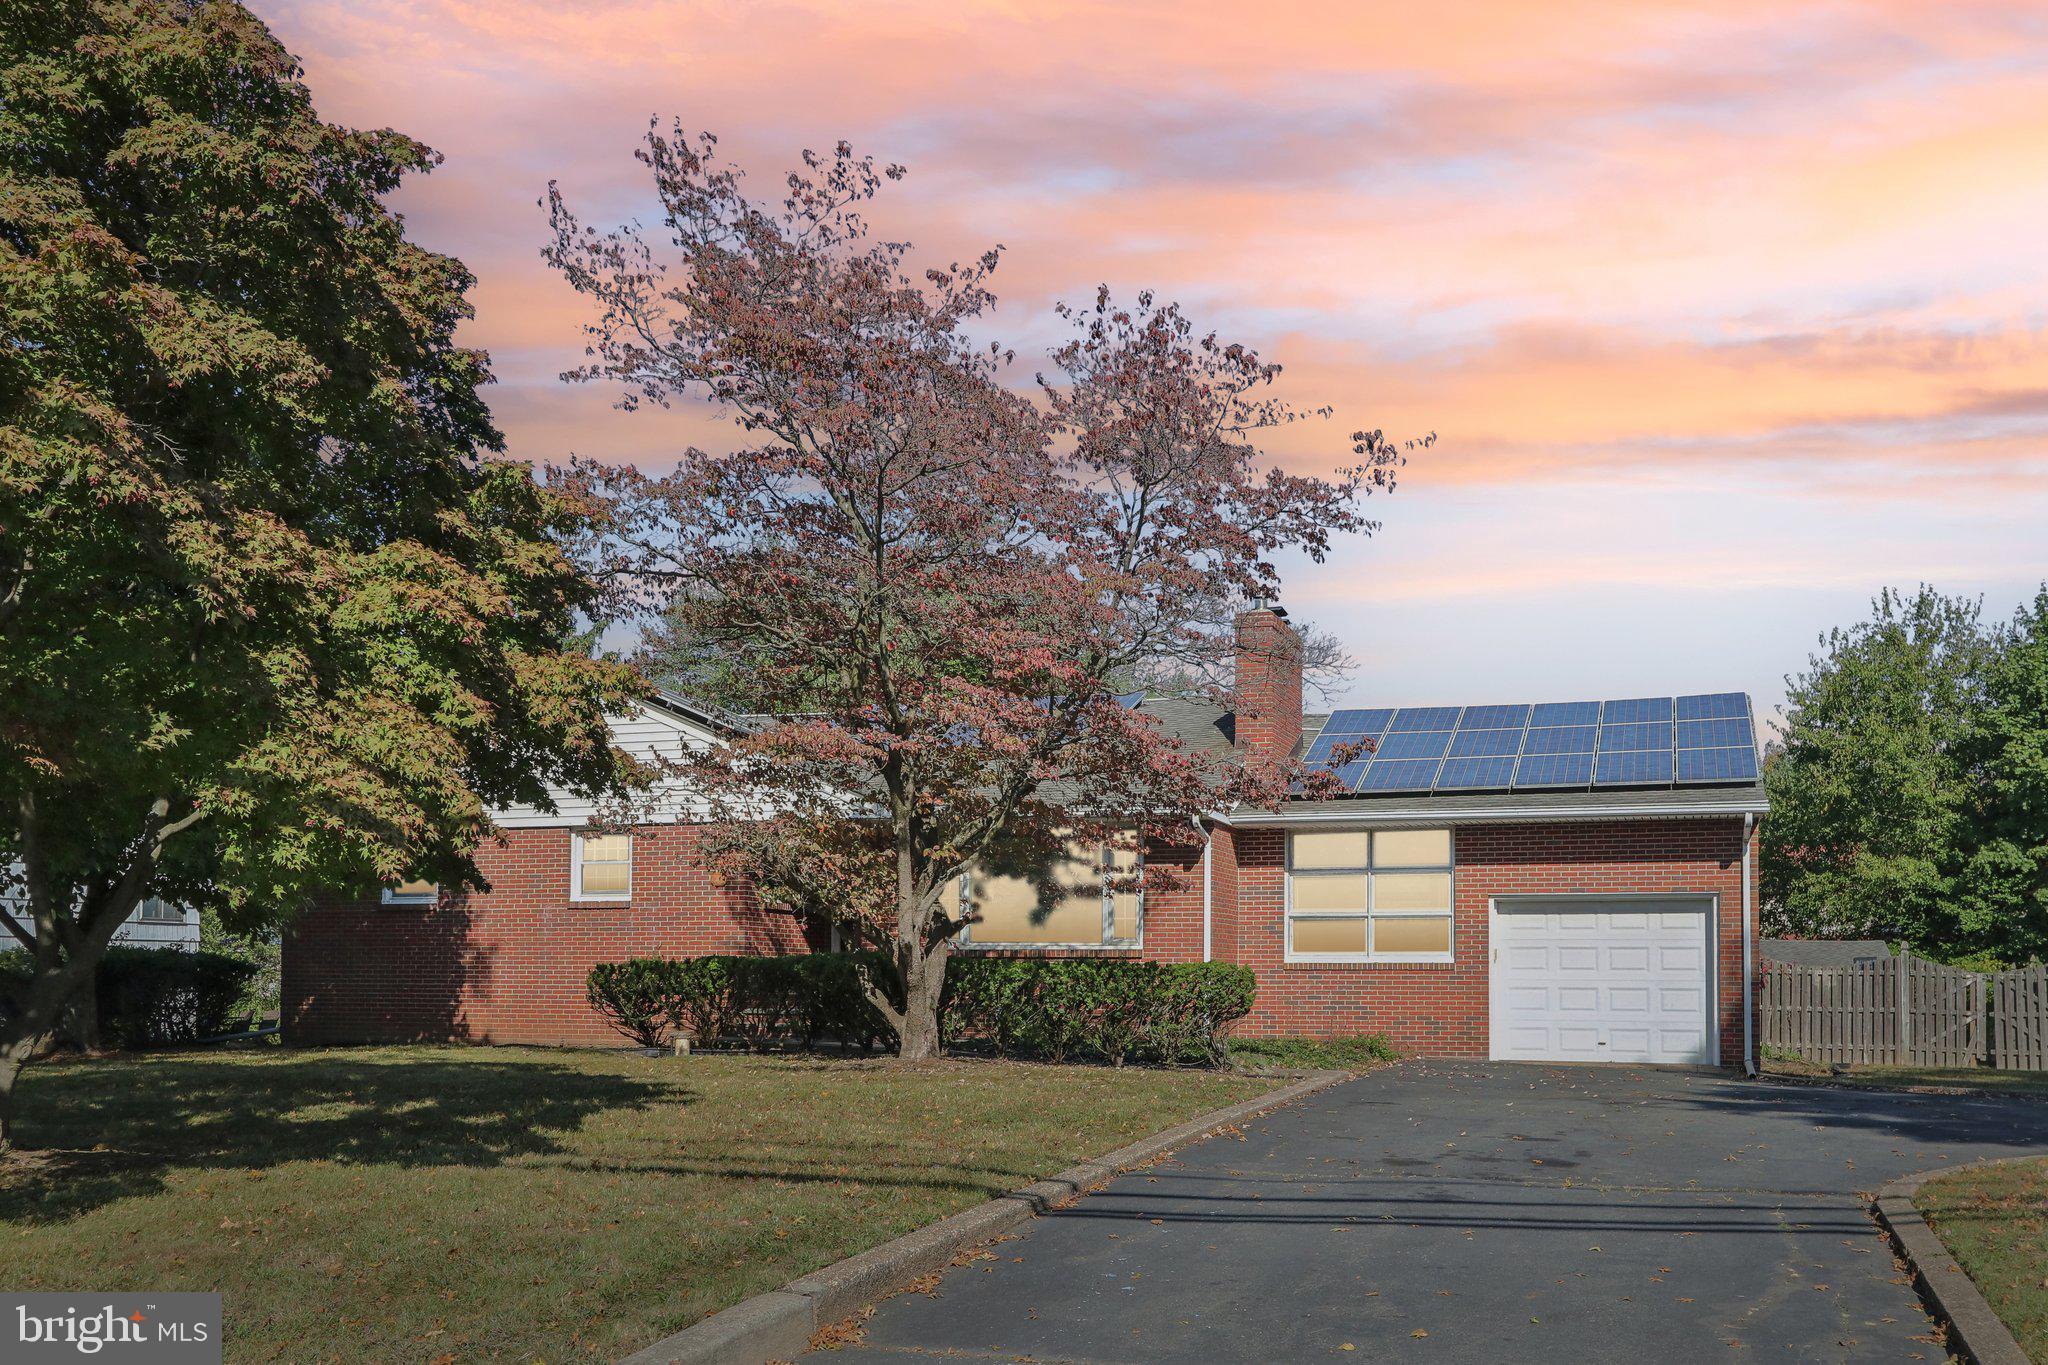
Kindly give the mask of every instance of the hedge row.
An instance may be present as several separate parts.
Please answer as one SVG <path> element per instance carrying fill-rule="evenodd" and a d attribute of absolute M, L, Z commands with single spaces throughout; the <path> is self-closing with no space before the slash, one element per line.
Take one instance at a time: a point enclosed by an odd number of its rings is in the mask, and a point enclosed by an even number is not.
<path fill-rule="evenodd" d="M 1220 1063 L 1229 1027 L 1250 1012 L 1256 981 L 1250 969 L 1230 964 L 1173 964 L 1109 959 L 961 958 L 950 961 L 941 1010 L 942 1030 L 950 1041 L 972 1040 L 1005 1055 L 1050 1058 L 1140 1059 L 1174 1065 Z M 622 1034 L 651 1048 L 680 1033 L 700 1043 L 735 1042 L 756 1048 L 783 1042 L 813 1046 L 826 1038 L 867 1049 L 888 1038 L 888 1027 L 861 992 L 860 969 L 888 984 L 894 969 L 882 953 L 840 953 L 774 957 L 719 955 L 685 959 L 636 959 L 593 967 L 587 982 L 588 1001 Z"/>
<path fill-rule="evenodd" d="M 110 1047 L 134 1049 L 184 1042 L 228 1032 L 243 1022 L 242 1003 L 257 965 L 227 954 L 194 950 L 114 946 L 107 949 L 97 971 L 97 1004 L 101 1042 Z M 28 980 L 29 962 L 25 951 L 0 952 L 0 1017 L 7 1013 L 6 997 Z"/>
<path fill-rule="evenodd" d="M 855 961 L 866 961 L 880 980 L 888 980 L 893 969 L 883 955 L 842 953 L 766 957 L 719 955 L 682 959 L 639 958 L 593 966 L 587 980 L 587 998 L 613 1028 L 644 1046 L 655 1047 L 677 1033 L 700 1042 L 740 1042 L 752 1047 L 794 1041 L 810 1047 L 827 1038 L 869 1049 L 889 1033 L 885 1022 L 864 998 Z"/>

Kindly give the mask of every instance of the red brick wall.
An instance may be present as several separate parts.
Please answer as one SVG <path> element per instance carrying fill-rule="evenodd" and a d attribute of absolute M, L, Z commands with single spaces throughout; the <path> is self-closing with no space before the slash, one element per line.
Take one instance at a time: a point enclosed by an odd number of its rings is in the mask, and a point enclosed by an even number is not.
<path fill-rule="evenodd" d="M 1483 1057 L 1488 1053 L 1489 975 L 1488 900 L 1497 895 L 1593 893 L 1702 893 L 1719 895 L 1721 1060 L 1733 1066 L 1741 1060 L 1741 821 L 1725 819 L 1461 826 L 1456 832 L 1455 962 L 1446 964 L 1290 964 L 1284 961 L 1284 834 L 1279 830 L 1239 829 L 1236 839 L 1239 890 L 1237 960 L 1253 967 L 1260 977 L 1258 1003 L 1241 1030 L 1250 1035 L 1329 1035 L 1385 1031 L 1404 1052 Z"/>
<path fill-rule="evenodd" d="M 640 955 L 803 951 L 809 945 L 795 920 L 759 910 L 744 886 L 720 886 L 692 857 L 698 830 L 664 825 L 636 835 L 633 900 L 627 905 L 569 901 L 569 829 L 516 830 L 478 854 L 493 889 L 435 908 L 336 900 L 309 911 L 285 938 L 283 981 L 286 1036 L 300 1042 L 427 1040 L 613 1045 L 623 1042 L 586 1006 L 583 983 L 592 964 Z M 1284 834 L 1274 829 L 1217 830 L 1212 856 L 1212 958 L 1251 965 L 1259 976 L 1259 1003 L 1241 1030 L 1253 1035 L 1334 1035 L 1384 1031 L 1406 1052 L 1484 1057 L 1488 1048 L 1488 898 L 1506 894 L 1602 892 L 1712 893 L 1719 896 L 1722 1059 L 1733 1066 L 1741 1057 L 1741 822 L 1722 819 L 1464 827 L 1457 831 L 1454 964 L 1288 964 L 1284 960 Z M 1146 854 L 1152 866 L 1172 868 L 1181 885 L 1148 892 L 1143 957 L 1165 961 L 1202 960 L 1202 868 L 1199 848 L 1154 846 Z"/>
<path fill-rule="evenodd" d="M 630 903 L 580 903 L 570 901 L 570 829 L 517 829 L 479 851 L 477 863 L 493 890 L 459 897 L 444 907 L 386 906 L 375 899 L 323 901 L 300 918 L 286 936 L 283 957 L 283 1025 L 289 1040 L 308 1043 L 429 1040 L 622 1046 L 623 1042 L 585 1003 L 585 978 L 593 964 L 641 955 L 804 951 L 807 940 L 795 919 L 758 910 L 745 886 L 720 885 L 694 858 L 698 828 L 660 825 L 636 832 Z"/>

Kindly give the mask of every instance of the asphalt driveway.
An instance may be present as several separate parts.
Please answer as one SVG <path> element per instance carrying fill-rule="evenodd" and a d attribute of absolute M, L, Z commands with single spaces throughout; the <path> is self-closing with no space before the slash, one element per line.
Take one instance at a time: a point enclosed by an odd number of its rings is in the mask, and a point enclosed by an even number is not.
<path fill-rule="evenodd" d="M 935 1284 L 885 1302 L 840 1361 L 929 1361 L 933 1356 L 1036 1361 L 1286 1361 L 1325 1358 L 1472 1361 L 1910 1360 L 1946 1358 L 1918 1301 L 1865 1211 L 1866 1192 L 1899 1175 L 1983 1157 L 2048 1150 L 2048 1106 L 2035 1101 L 1934 1097 L 1781 1086 L 1698 1072 L 1508 1064 L 1413 1062 L 1376 1072 L 1194 1147 L 1045 1218 Z"/>

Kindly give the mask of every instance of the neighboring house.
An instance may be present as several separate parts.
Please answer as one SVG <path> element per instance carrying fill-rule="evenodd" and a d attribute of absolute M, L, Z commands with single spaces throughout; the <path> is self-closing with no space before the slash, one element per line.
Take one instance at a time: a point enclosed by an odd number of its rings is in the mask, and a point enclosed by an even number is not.
<path fill-rule="evenodd" d="M 1762 955 L 1769 962 L 1801 967 L 1840 968 L 1858 967 L 1889 959 L 1892 955 L 1889 945 L 1881 940 L 1815 940 L 1764 938 L 1761 942 Z"/>
<path fill-rule="evenodd" d="M 1143 857 L 1179 872 L 1177 889 L 1118 896 L 1080 870 L 1062 875 L 1049 910 L 1026 884 L 994 877 L 971 889 L 983 912 L 960 951 L 1239 962 L 1258 973 L 1257 1005 L 1241 1030 L 1258 1035 L 1387 1033 L 1403 1050 L 1424 1054 L 1575 1061 L 1740 1063 L 1752 1039 L 1745 1008 L 1754 972 L 1754 830 L 1764 805 L 1747 696 L 1726 694 L 1567 703 L 1358 709 L 1304 716 L 1294 631 L 1278 607 L 1241 616 L 1238 689 L 1244 716 L 1185 699 L 1147 700 L 1143 710 L 1194 748 L 1321 758 L 1362 736 L 1377 740 L 1376 755 L 1341 770 L 1353 796 L 1212 813 L 1180 846 L 1150 845 Z M 584 1044 L 618 1041 L 584 1000 L 591 965 L 641 954 L 791 953 L 826 946 L 822 932 L 758 907 L 746 887 L 721 881 L 690 858 L 703 826 L 687 823 L 688 793 L 669 794 L 681 822 L 651 822 L 624 836 L 586 833 L 589 806 L 563 794 L 561 813 L 503 812 L 506 837 L 477 855 L 492 891 L 447 897 L 422 884 L 315 906 L 286 936 L 283 973 L 286 1035 L 305 1042 L 429 1039 Z M 668 698 L 618 723 L 617 742 L 630 753 L 723 741 L 719 718 Z"/>
<path fill-rule="evenodd" d="M 199 915 L 194 911 L 153 897 L 144 901 L 115 932 L 111 941 L 114 945 L 197 949 L 200 941 Z M 6 913 L 24 928 L 30 928 L 30 917 L 23 902 L 14 897 L 0 895 L 0 913 Z M 20 940 L 0 929 L 0 951 L 20 946 Z"/>

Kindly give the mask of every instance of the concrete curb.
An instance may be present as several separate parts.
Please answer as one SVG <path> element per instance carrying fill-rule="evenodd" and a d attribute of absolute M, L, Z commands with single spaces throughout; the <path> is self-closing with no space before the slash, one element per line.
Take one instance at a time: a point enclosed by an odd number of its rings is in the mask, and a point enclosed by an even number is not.
<path fill-rule="evenodd" d="M 1935 1178 L 1978 1167 L 2040 1159 L 2032 1156 L 1974 1162 L 1912 1175 L 1883 1185 L 1873 1202 L 1874 1215 L 1906 1261 L 1918 1289 L 1947 1327 L 1947 1346 L 1953 1354 L 1975 1365 L 2029 1365 L 2029 1358 L 1914 1205 L 1914 1195 L 1923 1184 Z"/>
<path fill-rule="evenodd" d="M 839 1322 L 873 1302 L 951 1264 L 961 1252 L 1101 1186 L 1122 1172 L 1205 1136 L 1350 1079 L 1353 1073 L 1332 1070 L 1309 1073 L 1266 1095 L 1208 1113 L 1013 1192 L 938 1221 L 720 1311 L 625 1358 L 619 1365 L 759 1365 L 800 1355 L 815 1332 Z"/>

